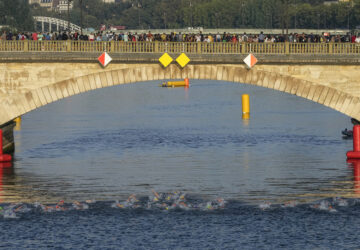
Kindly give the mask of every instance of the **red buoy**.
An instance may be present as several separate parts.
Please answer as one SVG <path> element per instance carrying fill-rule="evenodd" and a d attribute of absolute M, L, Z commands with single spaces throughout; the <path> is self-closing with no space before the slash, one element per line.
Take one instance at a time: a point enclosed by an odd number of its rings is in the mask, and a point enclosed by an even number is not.
<path fill-rule="evenodd" d="M 2 131 L 0 128 L 0 162 L 10 162 L 12 159 L 11 155 L 5 154 L 3 154 L 3 138 Z"/>
<path fill-rule="evenodd" d="M 348 151 L 347 154 L 347 158 L 350 159 L 360 159 L 360 125 L 355 125 L 353 128 L 353 151 Z"/>

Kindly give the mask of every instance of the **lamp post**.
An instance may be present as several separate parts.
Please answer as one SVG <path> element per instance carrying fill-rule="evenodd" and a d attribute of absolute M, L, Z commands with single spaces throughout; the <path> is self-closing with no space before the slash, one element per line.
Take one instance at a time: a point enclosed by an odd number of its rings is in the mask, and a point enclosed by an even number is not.
<path fill-rule="evenodd" d="M 72 2 L 72 0 L 68 0 L 67 3 L 67 12 L 68 18 L 67 16 L 68 20 L 68 32 L 70 32 L 70 2 Z"/>
<path fill-rule="evenodd" d="M 192 4 L 191 0 L 190 0 L 189 4 L 191 13 L 191 15 L 190 19 L 191 17 L 190 22 L 192 28 L 193 26 L 193 11 Z"/>
<path fill-rule="evenodd" d="M 295 11 L 294 20 L 294 29 L 298 28 L 297 27 L 297 4 L 296 0 L 294 0 L 294 7 Z"/>
<path fill-rule="evenodd" d="M 81 33 L 82 35 L 83 20 L 83 13 L 82 4 L 83 0 L 79 0 L 80 4 L 80 25 Z"/>
<path fill-rule="evenodd" d="M 141 25 L 140 12 L 140 8 L 142 8 L 142 6 L 139 2 L 137 6 L 138 12 L 138 22 L 139 30 Z"/>

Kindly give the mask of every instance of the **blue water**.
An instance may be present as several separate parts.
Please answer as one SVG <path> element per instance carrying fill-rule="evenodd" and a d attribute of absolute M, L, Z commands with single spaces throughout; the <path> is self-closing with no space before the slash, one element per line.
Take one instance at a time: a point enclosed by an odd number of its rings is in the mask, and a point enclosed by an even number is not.
<path fill-rule="evenodd" d="M 188 248 L 192 249 L 315 248 L 357 248 L 356 233 L 358 218 L 360 192 L 353 176 L 353 168 L 346 163 L 345 154 L 352 146 L 352 140 L 342 140 L 341 129 L 352 127 L 349 118 L 333 110 L 295 96 L 259 87 L 217 81 L 193 81 L 189 89 L 177 88 L 173 89 L 159 88 L 156 81 L 101 89 L 50 104 L 23 116 L 21 129 L 15 133 L 16 147 L 14 168 L 2 172 L 0 196 L 2 208 L 0 246 L 11 248 L 98 248 L 149 249 Z M 124 201 L 131 193 L 143 199 L 151 195 L 151 189 L 161 192 L 181 191 L 186 193 L 186 202 L 191 208 L 178 207 L 170 210 L 142 204 L 137 208 L 112 208 L 115 200 Z M 241 96 L 245 92 L 251 97 L 251 117 L 248 122 L 241 119 Z M 34 205 L 40 203 L 53 207 L 60 200 L 64 200 L 66 209 L 58 211 L 46 211 Z M 204 204 L 219 197 L 226 201 L 225 207 L 204 210 Z M 75 200 L 83 203 L 87 200 L 96 200 L 83 210 L 71 209 Z M 21 209 L 13 217 L 3 211 L 13 211 L 16 202 Z M 347 203 L 341 205 L 334 197 L 342 197 Z M 296 207 L 283 207 L 290 201 Z"/>

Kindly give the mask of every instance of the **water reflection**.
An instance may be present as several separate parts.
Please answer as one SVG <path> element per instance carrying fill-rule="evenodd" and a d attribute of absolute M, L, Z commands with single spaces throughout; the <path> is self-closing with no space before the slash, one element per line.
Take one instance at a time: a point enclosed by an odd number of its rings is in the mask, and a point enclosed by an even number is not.
<path fill-rule="evenodd" d="M 162 192 L 180 190 L 205 196 L 209 199 L 219 196 L 227 199 L 252 200 L 261 199 L 294 198 L 307 194 L 315 198 L 327 195 L 337 195 L 344 186 L 341 182 L 346 182 L 347 194 L 353 193 L 344 158 L 351 142 L 342 140 L 340 132 L 350 122 L 344 115 L 294 96 L 261 88 L 220 82 L 194 81 L 190 89 L 175 88 L 171 90 L 157 87 L 158 82 L 137 83 L 133 85 L 112 87 L 89 92 L 48 105 L 23 116 L 22 129 L 15 133 L 16 145 L 14 186 L 6 186 L 6 199 L 13 201 L 17 199 L 30 199 L 34 201 L 103 199 L 110 200 L 125 197 L 132 193 L 146 194 L 151 187 Z M 253 96 L 251 120 L 242 120 L 241 96 L 244 92 Z"/>
<path fill-rule="evenodd" d="M 0 162 L 0 202 L 3 202 L 4 200 L 4 196 L 6 196 L 6 191 L 4 190 L 4 186 L 8 185 L 8 180 L 14 177 L 15 174 L 14 169 L 12 165 L 12 162 Z"/>
<path fill-rule="evenodd" d="M 354 191 L 356 194 L 360 194 L 360 159 L 348 159 L 347 162 L 353 170 L 354 186 Z"/>
<path fill-rule="evenodd" d="M 20 131 L 21 129 L 21 124 L 22 120 L 21 117 L 18 117 L 14 119 L 15 124 L 14 131 Z"/>

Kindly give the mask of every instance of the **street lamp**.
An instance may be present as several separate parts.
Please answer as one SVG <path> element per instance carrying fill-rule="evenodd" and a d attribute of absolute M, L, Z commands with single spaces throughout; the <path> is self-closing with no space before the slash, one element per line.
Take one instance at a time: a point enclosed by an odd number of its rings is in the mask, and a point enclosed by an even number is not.
<path fill-rule="evenodd" d="M 74 1 L 72 0 L 67 0 L 67 8 L 68 22 L 68 32 L 70 32 L 70 2 Z"/>
<path fill-rule="evenodd" d="M 137 6 L 138 12 L 138 22 L 139 24 L 138 25 L 140 30 L 141 21 L 140 16 L 140 8 L 142 8 L 141 4 L 139 2 Z M 142 26 L 141 27 L 142 29 Z"/>
<path fill-rule="evenodd" d="M 191 20 L 190 18 L 191 24 L 190 22 L 192 28 L 193 26 L 193 11 L 192 4 L 191 0 L 190 0 L 189 4 L 191 13 Z"/>
<path fill-rule="evenodd" d="M 83 0 L 79 0 L 80 4 L 80 25 L 81 33 L 82 35 L 83 20 L 83 13 L 82 4 Z"/>

